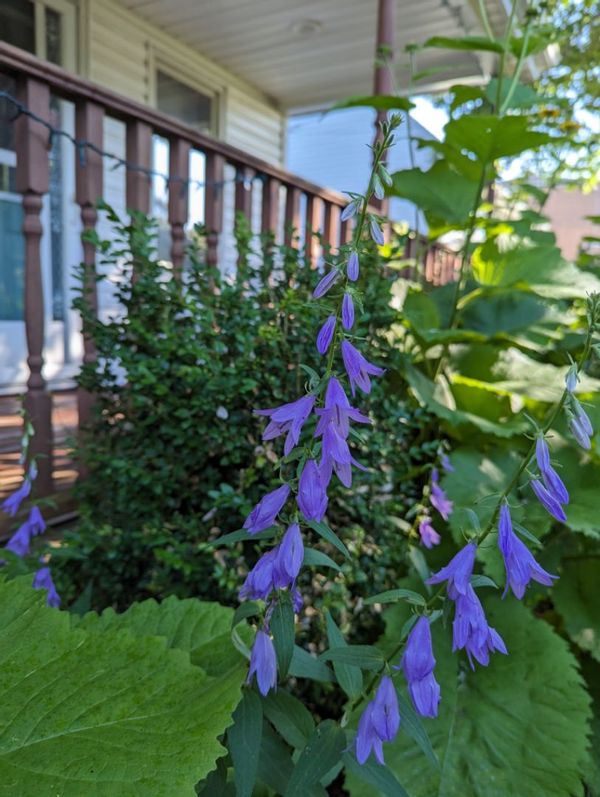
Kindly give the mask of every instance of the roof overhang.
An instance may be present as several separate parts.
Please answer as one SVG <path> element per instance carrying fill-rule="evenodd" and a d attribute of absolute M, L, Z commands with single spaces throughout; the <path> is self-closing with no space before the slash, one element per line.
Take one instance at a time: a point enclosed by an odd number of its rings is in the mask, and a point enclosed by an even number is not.
<path fill-rule="evenodd" d="M 213 0 L 120 0 L 124 6 L 252 84 L 274 100 L 279 107 L 288 112 L 325 107 L 345 97 L 370 93 L 372 89 L 378 0 Z M 399 92 L 409 91 L 410 69 L 405 46 L 422 42 L 433 36 L 483 35 L 478 1 L 468 0 L 397 0 L 395 77 Z M 416 70 L 426 76 L 414 88 L 421 93 L 440 91 L 457 81 L 480 83 L 489 77 L 493 61 L 493 54 L 429 48 L 415 54 Z M 507 13 L 505 0 L 485 0 L 491 25 L 495 31 L 502 32 Z"/>

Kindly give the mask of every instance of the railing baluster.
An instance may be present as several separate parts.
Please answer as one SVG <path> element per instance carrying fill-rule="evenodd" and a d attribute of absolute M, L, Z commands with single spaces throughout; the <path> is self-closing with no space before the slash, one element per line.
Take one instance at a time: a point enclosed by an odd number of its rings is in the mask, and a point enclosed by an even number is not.
<path fill-rule="evenodd" d="M 150 209 L 150 202 L 151 178 L 148 172 L 152 164 L 152 128 L 147 124 L 138 120 L 132 120 L 127 123 L 126 146 L 126 158 L 130 165 L 126 175 L 126 200 L 128 209 L 136 210 L 148 215 Z"/>
<path fill-rule="evenodd" d="M 339 237 L 339 230 L 340 208 L 331 202 L 325 202 L 324 229 L 324 233 L 323 234 L 325 243 L 329 245 L 332 250 L 338 247 Z"/>
<path fill-rule="evenodd" d="M 300 226 L 300 190 L 294 186 L 287 184 L 286 189 L 285 218 L 284 241 L 286 246 L 292 246 L 294 242 L 294 235 L 298 234 Z"/>
<path fill-rule="evenodd" d="M 253 170 L 239 165 L 236 169 L 235 204 L 235 212 L 244 214 L 250 223 L 252 216 L 253 189 L 252 182 L 254 175 Z"/>
<path fill-rule="evenodd" d="M 205 223 L 207 230 L 207 265 L 212 268 L 218 267 L 218 254 L 219 238 L 223 228 L 223 206 L 225 158 L 217 153 L 206 153 Z"/>
<path fill-rule="evenodd" d="M 353 234 L 353 224 L 351 218 L 341 222 L 340 237 L 340 244 L 348 243 L 352 240 Z"/>
<path fill-rule="evenodd" d="M 317 267 L 319 243 L 315 233 L 320 232 L 322 210 L 321 201 L 314 195 L 308 193 L 306 207 L 306 224 L 305 243 L 306 255 L 312 268 Z"/>
<path fill-rule="evenodd" d="M 30 456 L 37 458 L 38 474 L 35 487 L 40 494 L 52 493 L 53 479 L 52 400 L 42 373 L 44 341 L 44 302 L 40 242 L 43 231 L 40 216 L 43 204 L 43 196 L 49 190 L 49 137 L 46 129 L 24 113 L 15 120 L 16 162 L 16 190 L 23 195 L 23 231 L 25 242 L 25 282 L 24 315 L 28 353 L 29 375 L 24 405 L 34 430 L 29 450 Z M 18 99 L 31 111 L 44 119 L 49 119 L 50 92 L 47 85 L 34 79 L 23 78 L 18 81 Z"/>
<path fill-rule="evenodd" d="M 92 148 L 88 147 L 75 152 L 76 164 L 76 200 L 80 208 L 83 233 L 90 233 L 95 229 L 98 215 L 96 205 L 103 192 L 103 167 L 102 156 Z M 81 141 L 86 141 L 101 150 L 103 144 L 104 108 L 91 102 L 81 102 L 76 109 L 76 138 Z M 83 249 L 83 298 L 87 303 L 92 314 L 96 318 L 98 308 L 95 272 L 95 246 L 84 235 L 82 243 Z M 89 420 L 94 396 L 79 386 L 77 393 L 79 426 L 85 425 Z M 93 339 L 89 335 L 83 334 L 83 363 L 88 365 L 96 361 L 96 352 Z"/>
<path fill-rule="evenodd" d="M 189 194 L 187 181 L 189 177 L 189 164 L 191 145 L 185 140 L 180 138 L 170 139 L 169 160 L 169 180 L 168 219 L 171 231 L 171 259 L 175 277 L 181 277 L 185 255 L 185 234 L 184 227 L 188 218 L 188 198 Z"/>
<path fill-rule="evenodd" d="M 280 181 L 274 178 L 266 177 L 263 183 L 261 223 L 261 229 L 263 234 L 271 232 L 276 237 L 279 219 L 279 209 Z"/>

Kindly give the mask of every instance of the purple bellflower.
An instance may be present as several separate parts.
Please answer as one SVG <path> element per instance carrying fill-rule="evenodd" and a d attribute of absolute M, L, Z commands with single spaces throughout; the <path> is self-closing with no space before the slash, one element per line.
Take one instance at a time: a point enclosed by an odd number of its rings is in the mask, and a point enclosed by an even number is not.
<path fill-rule="evenodd" d="M 33 505 L 27 519 L 12 536 L 6 545 L 6 549 L 10 550 L 18 556 L 23 557 L 28 555 L 30 551 L 31 538 L 44 532 L 46 528 L 45 522 L 38 507 Z"/>
<path fill-rule="evenodd" d="M 370 419 L 359 411 L 351 406 L 342 386 L 336 377 L 331 377 L 328 383 L 323 407 L 316 410 L 319 420 L 315 433 L 316 437 L 321 436 L 324 432 L 328 425 L 333 425 L 340 436 L 346 439 L 349 433 L 349 421 L 366 424 L 371 423 Z"/>
<path fill-rule="evenodd" d="M 542 505 L 555 519 L 561 522 L 566 522 L 566 515 L 561 505 L 553 493 L 551 493 L 538 479 L 532 479 L 530 482 L 531 488 Z"/>
<path fill-rule="evenodd" d="M 359 722 L 356 740 L 356 756 L 359 764 L 364 764 L 373 751 L 379 764 L 384 765 L 383 746 L 382 741 L 392 741 L 398 732 L 400 721 L 397 698 L 394 686 L 390 676 L 384 675 L 381 680 L 374 698 L 366 707 Z"/>
<path fill-rule="evenodd" d="M 259 692 L 265 697 L 270 690 L 275 688 L 277 683 L 277 666 L 276 655 L 273 643 L 269 635 L 264 630 L 259 630 L 256 635 L 254 643 L 252 648 L 247 682 L 250 683 L 255 674 Z"/>
<path fill-rule="evenodd" d="M 549 493 L 555 498 L 559 504 L 569 504 L 569 494 L 562 480 L 556 471 L 552 466 L 550 460 L 550 454 L 547 443 L 541 435 L 536 442 L 536 460 L 541 473 L 544 485 Z"/>
<path fill-rule="evenodd" d="M 10 516 L 14 517 L 19 510 L 22 502 L 31 492 L 31 480 L 28 475 L 24 478 L 22 483 L 19 488 L 4 500 L 1 506 L 1 509 Z"/>
<path fill-rule="evenodd" d="M 340 216 L 340 220 L 343 222 L 348 220 L 354 217 L 358 209 L 359 201 L 355 199 L 350 201 L 343 210 Z"/>
<path fill-rule="evenodd" d="M 453 650 L 466 649 L 471 668 L 474 669 L 473 658 L 483 666 L 488 666 L 491 652 L 498 651 L 504 654 L 508 653 L 504 642 L 496 630 L 488 625 L 483 608 L 472 586 L 468 583 L 466 592 L 461 594 L 449 585 L 448 596 L 455 601 L 455 617 L 453 623 Z"/>
<path fill-rule="evenodd" d="M 282 588 L 291 586 L 295 581 L 301 568 L 304 556 L 304 547 L 301 532 L 298 524 L 292 523 L 288 528 L 276 550 L 277 551 L 274 565 L 273 576 L 273 582 L 275 587 Z"/>
<path fill-rule="evenodd" d="M 273 548 L 262 555 L 248 574 L 239 592 L 239 598 L 249 598 L 253 600 L 266 600 L 274 587 L 274 570 L 278 554 L 278 548 Z"/>
<path fill-rule="evenodd" d="M 52 578 L 50 569 L 48 566 L 44 566 L 35 573 L 32 585 L 35 589 L 47 589 L 47 598 L 46 602 L 49 607 L 59 608 L 61 600 L 57 592 Z"/>
<path fill-rule="evenodd" d="M 255 410 L 255 414 L 268 417 L 270 421 L 262 436 L 264 442 L 278 437 L 283 434 L 287 434 L 284 446 L 284 455 L 287 456 L 298 442 L 303 425 L 313 409 L 315 399 L 315 395 L 306 395 L 293 402 L 287 403 L 273 409 Z"/>
<path fill-rule="evenodd" d="M 522 599 L 529 582 L 533 580 L 546 586 L 552 586 L 553 580 L 559 577 L 550 574 L 539 565 L 527 547 L 516 535 L 513 530 L 508 504 L 503 503 L 501 507 L 498 529 L 498 544 L 503 557 L 506 571 L 506 583 L 503 598 L 511 588 L 516 598 Z"/>
<path fill-rule="evenodd" d="M 454 468 L 448 455 L 444 451 L 440 455 L 440 463 L 442 467 L 445 472 L 450 473 L 455 472 L 455 468 Z"/>
<path fill-rule="evenodd" d="M 343 340 L 341 344 L 341 348 L 344 365 L 350 381 L 352 395 L 355 396 L 356 385 L 366 394 L 370 393 L 371 389 L 370 375 L 377 376 L 381 376 L 385 373 L 385 369 L 378 367 L 367 361 L 365 357 L 347 340 Z"/>
<path fill-rule="evenodd" d="M 317 337 L 316 345 L 318 352 L 322 355 L 326 354 L 332 342 L 336 325 L 336 315 L 330 315 L 321 327 Z"/>
<path fill-rule="evenodd" d="M 444 490 L 439 484 L 439 475 L 437 469 L 433 468 L 431 476 L 431 488 L 430 501 L 432 505 L 440 514 L 444 520 L 448 520 L 449 517 L 453 510 L 453 503 L 447 496 Z"/>
<path fill-rule="evenodd" d="M 373 217 L 370 221 L 370 231 L 371 237 L 376 244 L 383 246 L 385 242 L 384 236 L 381 227 L 377 221 Z"/>
<path fill-rule="evenodd" d="M 335 283 L 339 277 L 340 273 L 337 269 L 334 268 L 321 279 L 317 285 L 313 293 L 313 298 L 318 299 L 325 295 Z"/>
<path fill-rule="evenodd" d="M 326 511 L 328 502 L 328 498 L 319 468 L 314 460 L 310 459 L 305 464 L 299 480 L 297 501 L 300 509 L 306 519 L 311 520 L 321 521 Z"/>
<path fill-rule="evenodd" d="M 577 369 L 576 366 L 572 366 L 568 371 L 565 378 L 565 383 L 566 389 L 570 394 L 574 393 L 577 387 L 578 379 Z"/>
<path fill-rule="evenodd" d="M 253 509 L 244 522 L 243 527 L 252 535 L 268 528 L 274 523 L 277 516 L 286 502 L 290 492 L 290 488 L 287 484 L 283 484 L 278 488 L 264 496 Z"/>
<path fill-rule="evenodd" d="M 355 314 L 354 305 L 352 297 L 349 293 L 345 293 L 342 302 L 342 322 L 344 329 L 349 330 L 353 327 L 355 319 Z"/>
<path fill-rule="evenodd" d="M 359 276 L 359 272 L 360 268 L 359 263 L 359 257 L 358 253 L 354 251 L 350 255 L 347 265 L 347 276 L 350 281 L 357 281 Z"/>
<path fill-rule="evenodd" d="M 591 450 L 591 439 L 576 416 L 572 416 L 569 421 L 569 427 L 578 444 L 585 450 Z"/>
<path fill-rule="evenodd" d="M 440 700 L 440 687 L 435 678 L 434 671 L 436 661 L 433 654 L 431 632 L 428 617 L 420 616 L 409 635 L 401 663 L 415 709 L 420 715 L 428 717 L 436 717 Z"/>
<path fill-rule="evenodd" d="M 470 579 L 473 570 L 477 546 L 475 542 L 471 541 L 460 550 L 446 566 L 430 577 L 426 582 L 428 584 L 437 584 L 447 580 L 449 593 L 451 588 L 456 593 L 460 595 L 465 595 L 470 587 Z"/>
<path fill-rule="evenodd" d="M 433 528 L 431 518 L 425 516 L 419 523 L 418 529 L 421 541 L 426 548 L 430 549 L 435 545 L 439 544 L 441 540 L 439 533 Z"/>

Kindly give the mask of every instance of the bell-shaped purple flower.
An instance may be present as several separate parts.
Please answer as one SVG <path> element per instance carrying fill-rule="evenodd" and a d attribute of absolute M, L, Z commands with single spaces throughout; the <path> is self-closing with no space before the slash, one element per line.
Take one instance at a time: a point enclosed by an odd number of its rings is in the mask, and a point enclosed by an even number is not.
<path fill-rule="evenodd" d="M 333 470 L 344 486 L 350 487 L 352 482 L 352 465 L 362 470 L 366 469 L 352 456 L 346 440 L 338 432 L 333 424 L 329 424 L 323 433 L 322 448 L 322 457 L 320 465 L 321 480 L 325 488 L 329 485 Z"/>
<path fill-rule="evenodd" d="M 370 419 L 359 411 L 351 406 L 341 384 L 336 377 L 330 377 L 325 396 L 324 407 L 316 410 L 319 420 L 315 433 L 315 437 L 322 436 L 328 425 L 332 424 L 340 436 L 346 439 L 349 433 L 349 421 L 366 424 L 371 423 Z"/>
<path fill-rule="evenodd" d="M 554 495 L 548 491 L 544 485 L 538 479 L 532 479 L 530 482 L 531 487 L 543 507 L 557 520 L 561 522 L 566 522 L 566 515 L 561 505 Z"/>
<path fill-rule="evenodd" d="M 418 713 L 427 717 L 436 717 L 440 700 L 440 688 L 433 673 L 436 662 L 433 652 L 430 627 L 428 617 L 422 616 L 417 621 L 409 635 L 401 663 L 413 703 Z"/>
<path fill-rule="evenodd" d="M 275 688 L 277 683 L 277 663 L 275 649 L 272 641 L 269 635 L 263 630 L 259 630 L 256 635 L 254 643 L 252 648 L 247 682 L 250 683 L 255 674 L 259 692 L 265 697 L 270 690 Z"/>
<path fill-rule="evenodd" d="M 546 586 L 552 586 L 553 580 L 559 577 L 550 574 L 539 565 L 527 547 L 516 535 L 513 530 L 508 504 L 503 503 L 501 507 L 498 529 L 498 544 L 503 557 L 506 571 L 506 583 L 503 598 L 511 588 L 516 598 L 522 599 L 529 582 L 533 580 Z"/>
<path fill-rule="evenodd" d="M 427 584 L 437 584 L 448 580 L 448 589 L 452 588 L 459 594 L 464 595 L 470 587 L 470 579 L 473 570 L 477 546 L 475 542 L 471 541 L 458 552 L 449 563 L 426 581 Z"/>
<path fill-rule="evenodd" d="M 381 246 L 384 245 L 385 239 L 381 227 L 377 221 L 373 218 L 371 218 L 370 223 L 370 229 L 371 237 L 375 243 Z"/>
<path fill-rule="evenodd" d="M 365 357 L 348 341 L 344 340 L 341 344 L 341 348 L 344 365 L 350 381 L 352 395 L 355 395 L 356 385 L 366 394 L 370 393 L 371 389 L 371 385 L 370 376 L 381 376 L 385 373 L 385 369 L 378 367 L 367 361 Z"/>
<path fill-rule="evenodd" d="M 335 283 L 339 277 L 340 273 L 335 267 L 321 279 L 317 285 L 313 293 L 313 298 L 318 299 L 325 295 Z"/>
<path fill-rule="evenodd" d="M 300 612 L 303 606 L 303 598 L 299 590 L 295 587 L 292 587 L 291 594 L 292 606 L 296 615 Z"/>
<path fill-rule="evenodd" d="M 440 514 L 444 520 L 448 520 L 449 517 L 453 510 L 453 503 L 447 496 L 444 490 L 439 484 L 439 475 L 437 469 L 432 469 L 431 482 L 431 486 L 430 501 L 432 505 Z"/>
<path fill-rule="evenodd" d="M 357 252 L 353 251 L 350 255 L 348 260 L 347 267 L 347 276 L 350 281 L 358 281 L 360 267 L 359 266 L 359 256 Z"/>
<path fill-rule="evenodd" d="M 578 380 L 577 367 L 575 366 L 571 366 L 568 371 L 565 378 L 565 385 L 566 389 L 570 394 L 574 393 L 577 387 Z"/>
<path fill-rule="evenodd" d="M 346 206 L 343 210 L 340 216 L 340 220 L 343 222 L 348 220 L 352 218 L 356 215 L 357 210 L 360 203 L 358 199 L 353 199 Z"/>
<path fill-rule="evenodd" d="M 349 293 L 345 293 L 342 302 L 342 322 L 344 329 L 349 330 L 353 327 L 355 319 L 355 314 L 354 305 L 352 297 Z"/>
<path fill-rule="evenodd" d="M 574 416 L 572 416 L 569 421 L 569 427 L 578 444 L 585 450 L 591 450 L 591 440 L 590 435 L 586 432 L 578 418 Z"/>
<path fill-rule="evenodd" d="M 539 436 L 536 445 L 536 460 L 541 473 L 544 485 L 549 493 L 553 496 L 559 504 L 569 504 L 569 494 L 562 480 L 556 471 L 552 466 L 550 460 L 550 454 L 547 443 L 542 436 Z"/>
<path fill-rule="evenodd" d="M 244 522 L 243 527 L 247 530 L 249 534 L 255 534 L 270 527 L 275 521 L 290 493 L 290 488 L 286 483 L 278 488 L 264 496 L 254 508 Z"/>
<path fill-rule="evenodd" d="M 240 599 L 247 598 L 254 600 L 266 600 L 274 587 L 274 569 L 277 559 L 278 549 L 274 548 L 263 554 L 248 574 L 240 590 L 239 595 Z"/>
<path fill-rule="evenodd" d="M 14 553 L 18 556 L 23 557 L 29 554 L 31 541 L 32 537 L 40 534 L 44 532 L 46 528 L 45 522 L 38 507 L 33 505 L 27 519 L 12 536 L 6 545 L 6 548 Z"/>
<path fill-rule="evenodd" d="M 47 597 L 46 604 L 50 607 L 56 608 L 60 606 L 61 600 L 56 589 L 52 578 L 50 569 L 48 566 L 44 566 L 35 573 L 32 585 L 35 589 L 47 589 Z"/>
<path fill-rule="evenodd" d="M 323 355 L 327 352 L 331 344 L 335 330 L 336 324 L 336 315 L 330 315 L 322 326 L 318 334 L 316 344 L 317 349 L 320 354 Z"/>
<path fill-rule="evenodd" d="M 430 549 L 435 545 L 439 544 L 441 540 L 439 533 L 433 528 L 431 518 L 425 516 L 419 523 L 418 529 L 421 541 L 426 548 Z"/>
<path fill-rule="evenodd" d="M 363 765 L 368 759 L 373 752 L 379 764 L 385 765 L 382 741 L 375 728 L 372 721 L 373 705 L 373 700 L 367 704 L 359 721 L 355 744 L 356 750 L 356 757 L 359 764 Z"/>
<path fill-rule="evenodd" d="M 30 477 L 26 476 L 18 489 L 5 499 L 1 505 L 1 509 L 10 516 L 14 517 L 20 508 L 22 501 L 31 493 L 31 482 Z"/>
<path fill-rule="evenodd" d="M 326 511 L 328 503 L 328 499 L 326 491 L 319 468 L 314 460 L 310 459 L 305 464 L 299 480 L 297 501 L 300 509 L 306 519 L 311 520 L 321 521 Z"/>
<path fill-rule="evenodd" d="M 287 403 L 273 409 L 255 410 L 255 414 L 269 417 L 270 421 L 262 436 L 264 442 L 278 437 L 283 434 L 287 433 L 284 449 L 284 455 L 287 456 L 298 442 L 303 425 L 313 409 L 315 399 L 315 395 L 306 395 L 293 402 Z"/>
<path fill-rule="evenodd" d="M 440 455 L 440 463 L 442 467 L 445 472 L 450 473 L 455 472 L 455 468 L 454 468 L 448 455 L 443 451 Z"/>
<path fill-rule="evenodd" d="M 373 709 L 371 717 L 372 724 L 379 737 L 383 741 L 392 741 L 395 737 L 398 731 L 400 723 L 400 718 L 396 691 L 392 680 L 388 675 L 384 675 L 381 680 L 373 701 Z"/>
<path fill-rule="evenodd" d="M 288 528 L 276 550 L 277 550 L 274 568 L 274 586 L 278 588 L 290 587 L 295 581 L 301 568 L 304 556 L 304 547 L 301 532 L 298 524 L 292 523 Z"/>
<path fill-rule="evenodd" d="M 490 653 L 498 651 L 504 654 L 508 653 L 505 644 L 496 630 L 488 625 L 483 608 L 472 586 L 468 584 L 466 591 L 462 595 L 449 586 L 448 593 L 449 597 L 455 601 L 455 617 L 453 623 L 453 650 L 465 649 L 467 653 L 471 666 L 474 670 L 473 658 L 485 667 L 489 664 Z"/>

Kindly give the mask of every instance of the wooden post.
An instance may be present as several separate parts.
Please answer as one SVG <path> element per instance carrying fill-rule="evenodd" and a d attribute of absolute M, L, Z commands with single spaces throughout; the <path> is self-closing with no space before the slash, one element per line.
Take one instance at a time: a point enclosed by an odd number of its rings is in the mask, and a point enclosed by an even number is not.
<path fill-rule="evenodd" d="M 392 74 L 395 42 L 395 20 L 396 0 L 378 0 L 378 7 L 374 81 L 373 94 L 378 95 L 390 95 L 394 93 Z M 378 111 L 376 117 L 374 143 L 379 142 L 382 137 L 380 125 L 387 117 L 387 111 Z M 371 203 L 385 215 L 389 203 L 384 199 L 383 201 L 373 198 Z"/>
<path fill-rule="evenodd" d="M 133 120 L 127 123 L 126 146 L 126 157 L 128 162 L 139 168 L 127 170 L 126 179 L 126 200 L 128 209 L 136 210 L 148 215 L 150 208 L 151 177 L 143 170 L 150 170 L 152 162 L 152 128 L 146 123 L 137 120 Z"/>
<path fill-rule="evenodd" d="M 80 208 L 83 231 L 83 297 L 94 317 L 97 316 L 97 297 L 95 263 L 95 247 L 91 241 L 86 240 L 85 234 L 94 231 L 97 221 L 96 203 L 103 193 L 103 165 L 102 156 L 89 147 L 80 152 L 75 150 L 76 166 L 76 200 Z M 101 150 L 103 143 L 104 108 L 91 102 L 82 102 L 76 106 L 76 139 L 89 142 Z M 93 398 L 89 392 L 79 386 L 77 394 L 79 427 L 83 427 L 89 421 Z M 83 333 L 83 363 L 87 365 L 94 363 L 96 359 L 95 345 L 91 337 Z"/>
<path fill-rule="evenodd" d="M 339 206 L 335 205 L 331 202 L 325 202 L 324 229 L 323 236 L 325 242 L 329 247 L 332 250 L 338 247 L 339 238 L 338 235 L 340 215 L 341 212 Z"/>
<path fill-rule="evenodd" d="M 236 213 L 243 213 L 250 223 L 252 219 L 253 188 L 252 181 L 254 177 L 254 170 L 243 166 L 237 166 L 236 171 L 235 198 L 235 209 Z"/>
<path fill-rule="evenodd" d="M 188 142 L 180 138 L 170 140 L 169 163 L 169 179 L 168 219 L 171 231 L 171 258 L 174 274 L 178 279 L 181 275 L 185 256 L 185 233 L 184 228 L 188 218 L 188 200 L 189 194 L 187 181 L 189 177 L 189 160 L 191 147 Z"/>
<path fill-rule="evenodd" d="M 280 183 L 276 178 L 266 177 L 263 183 L 262 200 L 261 225 L 261 230 L 263 234 L 272 232 L 274 237 L 276 237 L 279 219 L 279 205 Z"/>
<path fill-rule="evenodd" d="M 223 228 L 223 205 L 225 160 L 222 155 L 215 153 L 206 153 L 205 225 L 207 229 L 207 265 L 215 269 L 218 265 L 218 253 L 219 237 Z"/>
<path fill-rule="evenodd" d="M 319 243 L 315 234 L 320 232 L 322 211 L 322 204 L 320 199 L 312 194 L 307 194 L 306 212 L 305 245 L 306 257 L 311 267 L 316 268 L 317 264 Z"/>
<path fill-rule="evenodd" d="M 40 249 L 40 242 L 43 231 L 40 218 L 43 202 L 43 196 L 49 190 L 49 135 L 47 129 L 23 113 L 15 120 L 16 164 L 16 190 L 23 195 L 23 231 L 25 242 L 25 282 L 24 315 L 28 353 L 29 374 L 24 406 L 35 433 L 30 444 L 30 455 L 37 457 L 38 475 L 35 487 L 39 495 L 52 493 L 53 481 L 52 401 L 42 374 L 44 339 L 44 301 Z M 32 112 L 45 119 L 49 118 L 49 89 L 47 85 L 34 79 L 23 77 L 18 81 L 18 99 Z"/>
<path fill-rule="evenodd" d="M 300 224 L 300 190 L 294 186 L 287 184 L 286 189 L 285 218 L 284 240 L 285 246 L 292 246 L 294 241 L 294 234 L 299 232 Z"/>

